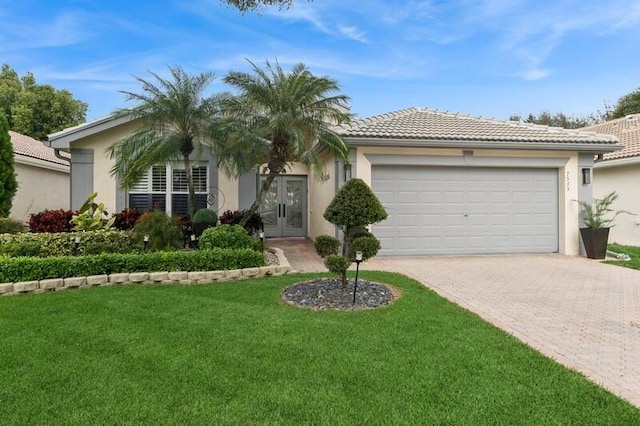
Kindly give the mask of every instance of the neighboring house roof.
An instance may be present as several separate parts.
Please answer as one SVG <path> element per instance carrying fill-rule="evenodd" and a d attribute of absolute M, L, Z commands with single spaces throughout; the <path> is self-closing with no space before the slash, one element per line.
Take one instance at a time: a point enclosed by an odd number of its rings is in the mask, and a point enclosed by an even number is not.
<path fill-rule="evenodd" d="M 594 132 L 616 136 L 619 140 L 620 145 L 622 145 L 624 149 L 614 152 L 604 154 L 601 161 L 605 162 L 610 160 L 629 159 L 636 157 L 640 162 L 640 114 L 636 114 L 608 121 L 598 124 L 586 127 L 582 129 Z"/>
<path fill-rule="evenodd" d="M 53 149 L 46 146 L 41 142 L 30 137 L 13 131 L 9 131 L 11 141 L 13 148 L 14 154 L 39 160 L 46 162 L 67 166 L 69 166 L 69 162 L 56 157 Z"/>
<path fill-rule="evenodd" d="M 579 130 L 573 130 L 519 122 L 499 120 L 422 108 L 409 108 L 364 119 L 357 119 L 338 127 L 337 131 L 355 145 L 376 144 L 384 144 L 379 140 L 393 141 L 393 145 L 416 146 L 438 146 L 515 148 L 540 149 L 565 149 L 607 152 L 617 149 L 617 137 Z"/>

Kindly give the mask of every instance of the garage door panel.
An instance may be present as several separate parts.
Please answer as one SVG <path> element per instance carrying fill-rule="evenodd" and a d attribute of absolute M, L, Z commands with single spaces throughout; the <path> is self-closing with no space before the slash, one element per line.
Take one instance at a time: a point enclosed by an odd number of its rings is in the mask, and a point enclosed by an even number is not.
<path fill-rule="evenodd" d="M 374 226 L 373 232 L 381 239 L 382 246 L 381 255 L 419 254 L 442 254 L 556 252 L 558 248 L 558 226 L 557 169 L 483 168 L 399 166 L 373 166 L 372 171 L 372 187 L 389 214 L 389 218 L 380 224 Z"/>

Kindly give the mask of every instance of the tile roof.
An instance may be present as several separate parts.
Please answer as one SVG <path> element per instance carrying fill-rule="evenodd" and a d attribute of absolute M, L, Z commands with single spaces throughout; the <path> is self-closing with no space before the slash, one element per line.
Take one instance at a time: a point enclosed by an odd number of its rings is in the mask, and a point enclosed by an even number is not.
<path fill-rule="evenodd" d="M 42 143 L 30 137 L 10 130 L 9 133 L 13 147 L 14 154 L 16 154 L 41 160 L 49 162 L 68 166 L 69 162 L 57 158 L 54 153 L 54 149 L 47 147 Z"/>
<path fill-rule="evenodd" d="M 566 129 L 518 122 L 493 119 L 423 108 L 414 107 L 368 118 L 354 120 L 349 123 L 339 126 L 338 132 L 345 137 L 424 140 L 435 141 L 478 141 L 525 143 L 568 143 L 591 144 L 610 144 L 615 146 L 617 139 L 613 136 L 584 131 Z"/>
<path fill-rule="evenodd" d="M 608 121 L 583 128 L 585 130 L 604 134 L 615 135 L 619 140 L 619 144 L 623 146 L 622 150 L 605 154 L 603 156 L 604 161 L 609 160 L 627 158 L 640 156 L 640 114 L 634 114 L 621 118 Z"/>

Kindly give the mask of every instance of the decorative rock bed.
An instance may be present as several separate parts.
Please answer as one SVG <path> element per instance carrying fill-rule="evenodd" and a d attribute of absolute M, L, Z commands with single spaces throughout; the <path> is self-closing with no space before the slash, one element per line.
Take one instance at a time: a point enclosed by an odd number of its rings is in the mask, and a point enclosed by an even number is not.
<path fill-rule="evenodd" d="M 284 289 L 281 297 L 285 302 L 296 306 L 318 310 L 348 310 L 371 309 L 386 306 L 395 300 L 399 295 L 397 290 L 383 284 L 358 279 L 355 304 L 353 302 L 354 280 L 349 280 L 346 287 L 343 287 L 341 280 L 334 278 L 324 278 L 295 284 Z"/>

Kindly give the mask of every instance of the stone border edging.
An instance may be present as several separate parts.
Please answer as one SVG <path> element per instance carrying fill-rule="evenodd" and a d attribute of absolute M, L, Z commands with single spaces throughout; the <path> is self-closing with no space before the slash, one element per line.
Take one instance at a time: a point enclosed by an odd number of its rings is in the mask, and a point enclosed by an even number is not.
<path fill-rule="evenodd" d="M 97 275 L 81 277 L 58 278 L 41 280 L 10 283 L 0 283 L 0 296 L 8 296 L 31 293 L 42 293 L 50 291 L 61 291 L 73 288 L 86 288 L 98 286 L 106 286 L 128 284 L 176 284 L 187 285 L 234 281 L 267 276 L 277 276 L 289 273 L 292 269 L 281 249 L 274 248 L 279 264 L 268 266 L 230 270 L 210 271 L 198 271 L 150 272 L 118 273 L 106 275 Z"/>

